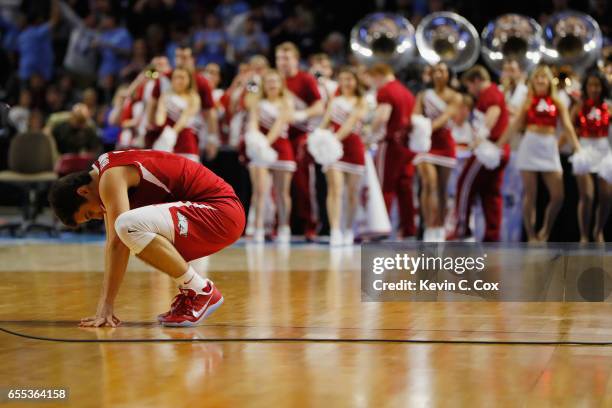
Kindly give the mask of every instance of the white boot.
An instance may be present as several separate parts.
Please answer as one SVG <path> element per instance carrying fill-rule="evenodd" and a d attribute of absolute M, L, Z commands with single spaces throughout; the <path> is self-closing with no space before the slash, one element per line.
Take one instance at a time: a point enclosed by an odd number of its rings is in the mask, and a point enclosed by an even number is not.
<path fill-rule="evenodd" d="M 446 240 L 446 231 L 444 227 L 438 227 L 440 228 L 436 228 L 436 232 L 437 238 L 436 242 L 445 242 Z"/>
<path fill-rule="evenodd" d="M 283 225 L 278 228 L 276 242 L 282 244 L 289 244 L 291 240 L 291 231 L 289 226 L 287 225 Z"/>
<path fill-rule="evenodd" d="M 336 247 L 338 246 L 342 246 L 344 242 L 343 241 L 343 237 L 342 232 L 338 229 L 332 229 L 330 232 L 330 246 Z"/>
<path fill-rule="evenodd" d="M 352 230 L 350 229 L 343 231 L 343 237 L 344 245 L 346 245 L 350 246 L 354 245 L 354 234 Z"/>
<path fill-rule="evenodd" d="M 255 229 L 255 230 L 253 234 L 253 242 L 256 243 L 264 243 L 265 241 L 265 230 L 263 229 Z"/>
<path fill-rule="evenodd" d="M 426 227 L 423 234 L 423 242 L 435 242 L 436 240 L 436 230 L 437 229 L 433 228 Z"/>
<path fill-rule="evenodd" d="M 245 231 L 245 235 L 248 237 L 253 236 L 255 232 L 256 227 L 255 226 L 255 211 L 252 206 L 251 206 L 248 213 L 247 219 L 247 223 Z"/>

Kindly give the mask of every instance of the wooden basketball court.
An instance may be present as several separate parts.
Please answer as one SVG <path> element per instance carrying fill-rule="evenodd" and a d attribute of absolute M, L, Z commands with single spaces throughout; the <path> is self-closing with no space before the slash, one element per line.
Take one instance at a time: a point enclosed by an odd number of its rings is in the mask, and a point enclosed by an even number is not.
<path fill-rule="evenodd" d="M 485 302 L 409 303 L 361 303 L 359 247 L 332 250 L 323 245 L 305 245 L 283 248 L 270 245 L 259 247 L 240 245 L 227 249 L 198 265 L 224 293 L 225 304 L 198 328 L 163 328 L 155 323 L 156 314 L 166 311 L 175 293 L 172 280 L 132 258 L 116 307 L 116 313 L 124 322 L 119 328 L 85 329 L 76 326 L 80 318 L 94 314 L 102 277 L 103 246 L 99 244 L 8 244 L 0 246 L 0 327 L 6 330 L 0 333 L 0 387 L 68 387 L 69 400 L 57 404 L 46 402 L 39 406 L 111 407 L 239 407 L 417 407 L 421 406 L 514 407 L 569 407 L 612 406 L 612 346 L 556 344 L 584 342 L 606 343 L 612 340 L 612 307 L 606 303 L 507 303 Z M 12 403 L 6 406 L 38 406 L 32 403 Z"/>

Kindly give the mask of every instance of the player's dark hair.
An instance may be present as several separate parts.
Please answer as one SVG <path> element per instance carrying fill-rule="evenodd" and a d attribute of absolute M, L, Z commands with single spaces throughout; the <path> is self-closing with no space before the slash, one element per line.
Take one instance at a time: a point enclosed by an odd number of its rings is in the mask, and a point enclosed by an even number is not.
<path fill-rule="evenodd" d="M 72 173 L 61 178 L 54 183 L 51 188 L 48 195 L 48 199 L 52 209 L 61 222 L 67 226 L 72 227 L 77 226 L 74 216 L 82 204 L 86 203 L 86 198 L 77 193 L 77 189 L 82 186 L 89 184 L 92 180 L 88 170 L 84 170 L 78 172 Z"/>

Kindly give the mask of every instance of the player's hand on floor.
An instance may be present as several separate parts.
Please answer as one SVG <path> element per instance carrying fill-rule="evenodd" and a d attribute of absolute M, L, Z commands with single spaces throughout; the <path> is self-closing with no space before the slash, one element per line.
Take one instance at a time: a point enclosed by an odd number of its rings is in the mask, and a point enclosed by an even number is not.
<path fill-rule="evenodd" d="M 117 327 L 121 323 L 120 319 L 115 316 L 113 312 L 113 308 L 108 306 L 99 306 L 97 311 L 96 316 L 89 317 L 81 319 L 79 326 L 84 327 L 101 327 L 106 326 Z"/>

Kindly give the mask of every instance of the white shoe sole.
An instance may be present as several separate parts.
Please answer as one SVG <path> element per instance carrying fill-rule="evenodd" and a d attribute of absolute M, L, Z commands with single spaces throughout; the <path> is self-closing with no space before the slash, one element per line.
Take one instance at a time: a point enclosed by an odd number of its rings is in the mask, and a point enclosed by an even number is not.
<path fill-rule="evenodd" d="M 191 327 L 200 325 L 204 320 L 223 304 L 225 298 L 221 297 L 219 301 L 213 305 L 209 305 L 207 309 L 203 314 L 198 320 L 194 322 L 186 321 L 179 323 L 174 323 L 170 322 L 168 323 L 164 322 L 160 322 L 163 326 L 170 327 Z"/>

